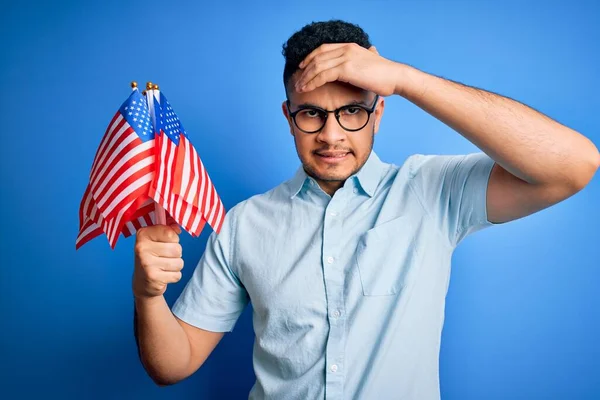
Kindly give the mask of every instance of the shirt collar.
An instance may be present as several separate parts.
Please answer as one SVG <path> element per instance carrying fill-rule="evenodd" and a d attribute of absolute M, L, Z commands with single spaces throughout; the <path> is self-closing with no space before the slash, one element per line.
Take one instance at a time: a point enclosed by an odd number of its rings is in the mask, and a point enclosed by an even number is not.
<path fill-rule="evenodd" d="M 296 197 L 303 187 L 306 182 L 309 178 L 304 169 L 302 163 L 297 170 L 294 176 L 290 182 L 291 195 L 290 198 Z"/>
<path fill-rule="evenodd" d="M 371 197 L 374 195 L 376 189 L 379 184 L 384 173 L 387 169 L 387 165 L 381 161 L 375 152 L 373 150 L 366 162 L 363 166 L 355 175 L 364 191 Z"/>
<path fill-rule="evenodd" d="M 355 174 L 349 177 L 348 179 L 357 179 L 363 190 L 371 197 L 373 196 L 377 187 L 386 168 L 386 164 L 382 162 L 373 150 L 363 167 Z M 300 165 L 290 182 L 291 198 L 295 198 L 308 181 L 314 179 L 307 175 L 302 165 Z"/>

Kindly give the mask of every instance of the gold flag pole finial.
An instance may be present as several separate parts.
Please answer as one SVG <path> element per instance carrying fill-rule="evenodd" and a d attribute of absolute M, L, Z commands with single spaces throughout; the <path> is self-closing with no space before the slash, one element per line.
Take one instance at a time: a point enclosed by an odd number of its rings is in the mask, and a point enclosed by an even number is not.
<path fill-rule="evenodd" d="M 136 81 L 132 81 L 130 85 L 131 85 L 132 89 L 136 89 L 137 87 L 137 83 Z"/>
<path fill-rule="evenodd" d="M 158 84 L 154 84 L 153 87 L 154 90 L 159 90 L 159 88 Z"/>
<path fill-rule="evenodd" d="M 146 90 L 152 90 L 153 86 L 152 82 L 147 82 L 146 86 Z"/>

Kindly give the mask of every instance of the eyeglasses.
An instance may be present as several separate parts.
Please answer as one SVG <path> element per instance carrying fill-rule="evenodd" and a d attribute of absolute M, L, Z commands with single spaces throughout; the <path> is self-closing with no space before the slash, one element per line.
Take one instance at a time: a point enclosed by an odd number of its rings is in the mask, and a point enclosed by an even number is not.
<path fill-rule="evenodd" d="M 354 104 L 346 105 L 331 111 L 313 106 L 301 106 L 298 110 L 291 112 L 290 107 L 291 103 L 289 99 L 287 101 L 287 106 L 289 114 L 297 128 L 306 133 L 315 133 L 321 131 L 326 123 L 329 113 L 334 113 L 335 117 L 339 124 L 344 130 L 352 132 L 361 130 L 366 126 L 370 118 L 376 107 L 379 95 L 376 95 L 373 106 L 369 108 L 359 104 Z"/>

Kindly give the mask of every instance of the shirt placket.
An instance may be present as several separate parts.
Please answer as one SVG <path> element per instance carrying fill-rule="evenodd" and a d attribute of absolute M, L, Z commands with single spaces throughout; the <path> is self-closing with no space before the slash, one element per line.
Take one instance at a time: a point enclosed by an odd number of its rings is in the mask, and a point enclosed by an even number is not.
<path fill-rule="evenodd" d="M 327 312 L 329 324 L 329 332 L 326 347 L 325 396 L 326 400 L 342 399 L 344 378 L 345 378 L 345 323 L 346 319 L 344 301 L 344 267 L 340 261 L 340 241 L 343 235 L 342 228 L 343 206 L 346 201 L 342 193 L 336 193 L 325 209 L 323 235 L 323 248 L 322 261 L 327 302 Z"/>

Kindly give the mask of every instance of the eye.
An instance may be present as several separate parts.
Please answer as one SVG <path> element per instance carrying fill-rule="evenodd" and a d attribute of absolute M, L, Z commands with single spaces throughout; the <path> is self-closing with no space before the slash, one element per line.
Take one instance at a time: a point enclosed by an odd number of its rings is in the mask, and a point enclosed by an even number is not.
<path fill-rule="evenodd" d="M 311 118 L 318 118 L 320 117 L 320 113 L 318 110 L 312 109 L 304 109 L 306 110 L 302 110 L 300 114 L 304 117 Z"/>
<path fill-rule="evenodd" d="M 361 110 L 361 108 L 357 107 L 349 107 L 345 109 L 344 108 L 344 112 L 349 115 L 353 115 L 358 114 Z"/>

